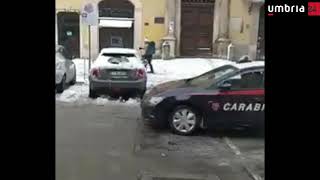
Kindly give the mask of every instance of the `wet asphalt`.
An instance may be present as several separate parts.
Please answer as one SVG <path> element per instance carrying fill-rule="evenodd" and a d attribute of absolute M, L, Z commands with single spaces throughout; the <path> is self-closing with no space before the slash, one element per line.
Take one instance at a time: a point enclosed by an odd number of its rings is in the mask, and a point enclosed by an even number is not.
<path fill-rule="evenodd" d="M 252 172 L 264 178 L 264 139 L 250 136 L 236 135 L 221 135 L 217 136 L 206 132 L 201 132 L 193 136 L 187 136 L 189 137 L 174 135 L 165 130 L 155 130 L 143 124 L 140 117 L 140 107 L 137 105 L 116 104 L 100 106 L 92 104 L 75 105 L 58 102 L 56 104 L 56 180 L 95 180 L 118 179 L 128 180 L 145 179 L 152 177 L 185 178 L 194 179 L 246 180 L 253 179 Z"/>

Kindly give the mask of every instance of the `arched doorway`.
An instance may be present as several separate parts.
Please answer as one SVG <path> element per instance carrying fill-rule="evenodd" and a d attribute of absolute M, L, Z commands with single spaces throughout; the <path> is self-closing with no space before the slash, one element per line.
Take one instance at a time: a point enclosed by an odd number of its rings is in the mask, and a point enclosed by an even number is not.
<path fill-rule="evenodd" d="M 64 11 L 62 12 L 58 12 L 57 15 L 57 23 L 58 23 L 57 27 L 58 43 L 59 45 L 63 45 L 74 57 L 80 57 L 80 45 L 79 22 L 80 14 L 76 12 L 68 12 Z"/>
<path fill-rule="evenodd" d="M 103 48 L 113 47 L 132 48 L 134 47 L 134 18 L 135 6 L 128 0 L 103 0 L 98 3 L 99 15 L 99 51 Z"/>

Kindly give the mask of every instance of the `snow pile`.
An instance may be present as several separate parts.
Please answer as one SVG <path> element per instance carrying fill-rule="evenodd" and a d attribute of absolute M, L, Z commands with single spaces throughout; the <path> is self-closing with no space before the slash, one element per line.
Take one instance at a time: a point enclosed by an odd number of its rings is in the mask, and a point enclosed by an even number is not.
<path fill-rule="evenodd" d="M 265 62 L 263 61 L 252 61 L 254 62 L 249 62 L 237 64 L 235 66 L 241 69 L 246 68 L 252 67 L 263 66 L 265 65 Z"/>
<path fill-rule="evenodd" d="M 94 104 L 102 106 L 107 105 L 130 105 L 128 106 L 132 105 L 134 106 L 139 105 L 139 101 L 136 99 L 134 99 L 130 98 L 130 99 L 126 101 L 121 101 L 120 99 L 114 100 L 109 99 L 111 98 L 104 97 L 100 97 L 94 100 L 91 100 L 91 104 Z"/>
<path fill-rule="evenodd" d="M 214 59 L 192 58 L 180 58 L 182 59 L 164 60 L 159 60 L 157 59 L 152 61 L 152 64 L 154 68 L 155 74 L 148 74 L 148 78 L 147 87 L 149 89 L 159 84 L 170 81 L 175 80 L 184 79 L 194 77 L 202 74 L 213 69 L 221 66 L 227 64 L 233 64 L 235 63 L 229 61 L 218 59 Z"/>
<path fill-rule="evenodd" d="M 93 104 L 101 106 L 108 105 L 127 105 L 131 106 L 132 105 L 134 106 L 139 104 L 139 100 L 135 99 L 128 99 L 130 100 L 124 102 L 119 100 L 113 100 L 107 97 L 100 97 L 96 99 L 92 99 L 88 97 L 89 91 L 89 89 L 88 84 L 83 84 L 85 83 L 79 84 L 79 83 L 72 86 L 71 86 L 67 89 L 61 94 L 56 94 L 56 101 L 58 101 L 66 103 L 79 104 L 79 105 L 86 104 Z"/>
<path fill-rule="evenodd" d="M 137 59 L 138 58 L 133 57 L 125 58 L 129 61 L 127 62 L 123 62 L 119 61 L 118 63 L 111 63 L 110 60 L 113 57 L 101 56 L 99 57 L 98 57 L 96 61 L 93 63 L 92 67 L 98 67 L 103 68 L 103 67 L 107 68 L 118 69 L 131 69 L 140 68 L 144 68 L 143 62 Z M 114 59 L 116 59 L 115 57 Z"/>
<path fill-rule="evenodd" d="M 65 102 L 73 102 L 77 100 L 77 98 L 78 100 L 80 95 L 77 91 L 69 90 L 67 91 L 66 91 L 58 97 L 60 101 Z"/>
<path fill-rule="evenodd" d="M 88 85 L 83 83 L 81 84 L 76 84 L 67 88 L 62 94 L 56 94 L 56 100 L 63 102 L 72 103 L 78 102 L 81 101 L 86 102 L 87 100 L 89 90 L 88 89 Z"/>
<path fill-rule="evenodd" d="M 89 67 L 89 63 L 88 59 L 74 59 L 73 61 L 76 67 L 77 77 L 77 82 L 87 83 L 88 82 L 89 70 L 88 71 Z"/>
<path fill-rule="evenodd" d="M 97 105 L 104 105 L 108 103 L 110 101 L 106 98 L 98 97 L 100 98 L 98 98 L 95 100 L 94 100 Z"/>
<path fill-rule="evenodd" d="M 104 53 L 113 53 L 128 54 L 137 54 L 137 51 L 135 49 L 125 48 L 104 48 L 101 50 L 101 54 Z"/>

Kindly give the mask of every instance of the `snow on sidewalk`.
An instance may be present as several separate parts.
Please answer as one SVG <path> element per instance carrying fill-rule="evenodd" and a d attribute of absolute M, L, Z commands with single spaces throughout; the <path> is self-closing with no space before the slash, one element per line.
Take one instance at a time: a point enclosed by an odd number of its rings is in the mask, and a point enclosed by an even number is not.
<path fill-rule="evenodd" d="M 213 69 L 226 64 L 230 64 L 231 62 L 225 60 L 217 59 L 190 58 L 180 58 L 182 59 L 164 60 L 160 60 L 156 59 L 152 61 L 152 64 L 154 68 L 155 74 L 148 74 L 147 88 L 149 89 L 159 84 L 170 81 L 189 78 L 197 76 L 202 74 Z"/>
<path fill-rule="evenodd" d="M 79 83 L 72 86 L 71 86 L 67 89 L 61 94 L 56 94 L 56 101 L 67 103 L 80 104 L 93 104 L 102 106 L 107 105 L 138 105 L 139 101 L 136 99 L 129 99 L 129 100 L 125 102 L 121 102 L 120 100 L 111 100 L 106 97 L 100 97 L 96 99 L 92 99 L 88 97 L 88 84 L 79 84 Z"/>
<path fill-rule="evenodd" d="M 89 63 L 88 59 L 74 59 L 73 62 L 74 62 L 76 66 L 77 78 L 77 82 L 86 83 L 88 82 L 88 77 L 89 73 L 87 72 L 89 72 L 88 67 L 89 69 Z"/>
<path fill-rule="evenodd" d="M 148 73 L 147 80 L 147 89 L 150 89 L 155 86 L 162 83 L 166 82 L 180 79 L 184 79 L 194 77 L 202 74 L 213 69 L 226 64 L 231 64 L 232 62 L 224 60 L 218 59 L 189 58 L 180 58 L 182 59 L 164 60 L 156 59 L 152 61 L 153 66 L 155 71 L 155 74 Z M 87 97 L 89 92 L 88 82 L 88 78 L 89 72 L 88 67 L 88 60 L 80 59 L 74 59 L 73 62 L 75 63 L 77 72 L 77 84 L 71 86 L 67 89 L 61 94 L 56 94 L 56 100 L 61 102 L 81 104 L 91 104 L 102 105 L 117 104 L 136 105 L 139 103 L 137 100 L 131 99 L 127 102 L 123 103 L 119 101 L 110 100 L 107 98 L 98 98 L 93 100 Z"/>

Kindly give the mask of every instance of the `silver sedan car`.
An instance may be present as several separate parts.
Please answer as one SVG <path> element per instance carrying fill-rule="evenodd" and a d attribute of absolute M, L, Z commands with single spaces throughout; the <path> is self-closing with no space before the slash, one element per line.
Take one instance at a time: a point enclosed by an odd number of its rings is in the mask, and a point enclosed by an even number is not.
<path fill-rule="evenodd" d="M 68 84 L 72 85 L 76 83 L 76 68 L 74 62 L 72 61 L 72 57 L 70 57 L 63 46 L 56 46 L 56 90 L 58 93 L 62 93 L 65 89 L 67 84 Z"/>
<path fill-rule="evenodd" d="M 137 51 L 133 49 L 119 48 L 106 48 L 102 49 L 96 60 L 93 64 L 93 66 L 90 71 L 89 82 L 90 82 L 89 93 L 89 97 L 94 98 L 100 95 L 121 96 L 125 99 L 134 96 L 142 97 L 146 90 L 147 75 L 145 67 L 142 61 L 140 56 Z"/>

